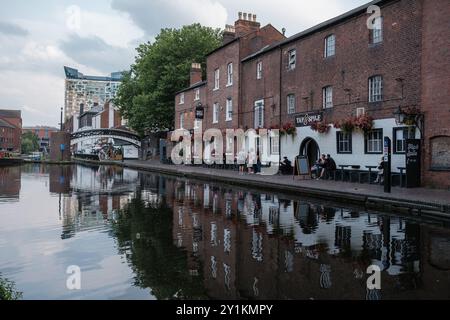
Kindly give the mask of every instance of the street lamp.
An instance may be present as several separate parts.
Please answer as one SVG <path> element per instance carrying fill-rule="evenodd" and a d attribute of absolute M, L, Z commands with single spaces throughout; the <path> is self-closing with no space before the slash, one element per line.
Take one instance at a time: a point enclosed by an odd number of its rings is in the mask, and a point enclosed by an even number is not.
<path fill-rule="evenodd" d="M 400 106 L 398 106 L 397 110 L 393 113 L 395 117 L 396 123 L 398 125 L 404 124 L 405 114 L 403 110 L 402 110 Z"/>

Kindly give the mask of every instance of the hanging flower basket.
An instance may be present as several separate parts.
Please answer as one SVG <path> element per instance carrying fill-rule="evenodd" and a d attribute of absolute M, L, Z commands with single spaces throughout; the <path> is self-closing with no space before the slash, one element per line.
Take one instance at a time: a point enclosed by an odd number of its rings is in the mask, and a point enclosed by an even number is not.
<path fill-rule="evenodd" d="M 374 125 L 373 122 L 373 118 L 369 116 L 365 115 L 361 115 L 363 116 L 355 117 L 351 117 L 335 123 L 334 126 L 335 128 L 340 129 L 345 133 L 350 133 L 354 131 L 356 128 L 356 130 L 360 130 L 364 132 L 368 132 L 372 130 Z"/>
<path fill-rule="evenodd" d="M 313 122 L 310 127 L 311 127 L 311 131 L 312 130 L 322 134 L 325 134 L 329 132 L 330 126 L 326 123 L 322 121 L 315 121 L 317 122 Z"/>
<path fill-rule="evenodd" d="M 293 124 L 289 122 L 284 125 L 283 126 L 280 130 L 280 135 L 282 136 L 286 135 L 290 135 L 294 137 L 296 134 L 296 128 Z"/>
<path fill-rule="evenodd" d="M 365 115 L 364 115 L 357 117 L 355 120 L 355 127 L 365 133 L 371 131 L 373 128 L 373 118 L 369 116 Z"/>
<path fill-rule="evenodd" d="M 347 133 L 352 133 L 355 128 L 354 118 L 349 118 L 335 123 L 334 126 L 337 129 L 341 129 L 342 132 Z"/>

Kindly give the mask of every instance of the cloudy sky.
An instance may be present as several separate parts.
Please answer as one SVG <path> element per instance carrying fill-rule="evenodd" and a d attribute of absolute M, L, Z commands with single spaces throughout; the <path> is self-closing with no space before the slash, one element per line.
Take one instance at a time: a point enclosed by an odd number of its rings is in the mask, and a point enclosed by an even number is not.
<path fill-rule="evenodd" d="M 78 68 L 83 74 L 98 75 L 107 75 L 114 71 L 126 70 L 133 61 L 136 46 L 142 42 L 151 41 L 162 27 L 176 27 L 197 22 L 207 26 L 223 28 L 225 24 L 232 24 L 237 17 L 239 11 L 255 13 L 262 24 L 270 23 L 280 30 L 285 27 L 289 36 L 369 1 L 367 0 L 280 0 L 275 1 L 257 0 L 130 0 L 42 0 L 38 1 L 24 0 L 7 1 L 0 0 L 1 7 L 0 16 L 0 109 L 21 109 L 24 125 L 57 125 L 59 121 L 59 110 L 64 104 L 64 65 Z"/>

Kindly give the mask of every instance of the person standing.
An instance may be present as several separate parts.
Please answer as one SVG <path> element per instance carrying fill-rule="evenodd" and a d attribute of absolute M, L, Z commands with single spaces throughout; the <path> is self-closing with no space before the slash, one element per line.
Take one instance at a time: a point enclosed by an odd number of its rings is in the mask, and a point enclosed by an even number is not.
<path fill-rule="evenodd" d="M 255 164 L 256 160 L 256 156 L 254 150 L 255 149 L 250 149 L 250 152 L 248 153 L 247 162 L 248 173 L 251 174 L 253 173 L 253 165 Z"/>

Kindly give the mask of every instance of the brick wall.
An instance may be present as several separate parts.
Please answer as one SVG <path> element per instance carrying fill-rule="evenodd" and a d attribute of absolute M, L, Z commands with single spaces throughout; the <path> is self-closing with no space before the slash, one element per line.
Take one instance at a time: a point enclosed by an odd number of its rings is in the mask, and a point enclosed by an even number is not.
<path fill-rule="evenodd" d="M 422 56 L 422 108 L 425 114 L 424 167 L 423 171 L 425 184 L 432 187 L 446 188 L 450 188 L 450 142 L 450 125 L 450 108 L 449 99 L 450 77 L 450 49 L 448 37 L 450 26 L 450 6 L 448 0 L 423 0 L 423 40 L 422 45 L 423 49 Z M 433 163 L 437 163 L 441 168 L 446 166 L 448 170 L 433 170 Z M 443 144 L 442 147 L 437 148 L 438 144 Z"/>

